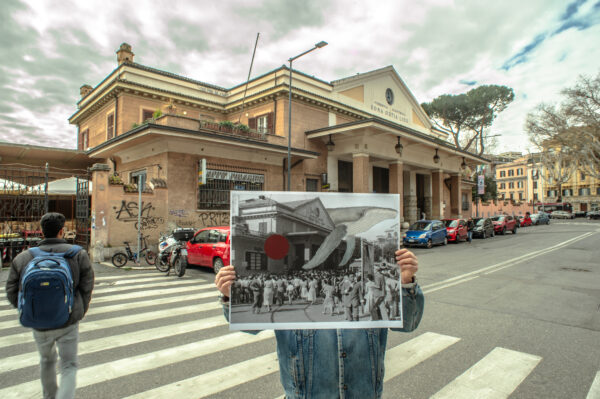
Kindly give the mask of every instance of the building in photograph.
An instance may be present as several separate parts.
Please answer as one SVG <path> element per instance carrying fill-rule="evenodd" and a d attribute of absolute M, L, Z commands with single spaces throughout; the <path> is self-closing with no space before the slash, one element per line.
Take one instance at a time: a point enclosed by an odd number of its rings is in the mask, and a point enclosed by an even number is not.
<path fill-rule="evenodd" d="M 471 185 L 463 181 L 462 173 L 467 165 L 486 163 L 485 159 L 458 149 L 448 142 L 445 133 L 435 129 L 406 84 L 391 66 L 329 82 L 294 70 L 290 86 L 290 70 L 283 66 L 229 89 L 160 70 L 135 62 L 133 48 L 124 42 L 117 50 L 117 67 L 94 87 L 83 84 L 77 108 L 69 120 L 78 130 L 77 147 L 96 163 L 91 169 L 93 188 L 90 220 L 96 222 L 91 228 L 91 245 L 99 248 L 119 246 L 136 235 L 138 208 L 142 218 L 141 227 L 151 243 L 157 243 L 159 233 L 175 227 L 202 227 L 229 224 L 229 194 L 231 190 L 286 190 L 289 184 L 292 191 L 327 191 L 401 194 L 401 222 L 413 222 L 425 214 L 428 219 L 470 215 Z M 143 182 L 142 204 L 138 204 L 137 184 Z M 291 126 L 289 122 L 289 91 L 292 95 Z M 291 133 L 288 147 L 288 129 Z"/>

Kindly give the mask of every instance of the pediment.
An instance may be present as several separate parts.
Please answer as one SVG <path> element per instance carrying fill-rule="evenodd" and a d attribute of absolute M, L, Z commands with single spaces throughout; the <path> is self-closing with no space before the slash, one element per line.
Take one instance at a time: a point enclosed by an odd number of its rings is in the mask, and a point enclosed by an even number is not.
<path fill-rule="evenodd" d="M 337 93 L 346 101 L 350 102 L 355 106 L 377 117 L 408 126 L 431 129 L 431 124 L 428 117 L 410 90 L 392 66 L 380 69 L 331 82 L 334 87 L 333 91 Z"/>

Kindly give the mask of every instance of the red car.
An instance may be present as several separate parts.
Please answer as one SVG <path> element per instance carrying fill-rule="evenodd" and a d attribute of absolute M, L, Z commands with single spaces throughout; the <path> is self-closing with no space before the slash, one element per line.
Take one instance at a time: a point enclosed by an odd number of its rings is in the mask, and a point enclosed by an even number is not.
<path fill-rule="evenodd" d="M 467 224 L 465 220 L 461 219 L 442 219 L 446 227 L 447 232 L 447 236 L 448 242 L 458 242 L 462 240 L 466 241 L 468 236 Z"/>
<path fill-rule="evenodd" d="M 532 221 L 528 213 L 524 216 L 520 215 L 515 217 L 519 223 L 519 227 L 523 227 L 530 226 L 532 225 Z"/>
<path fill-rule="evenodd" d="M 516 219 L 509 215 L 502 215 L 496 216 L 491 218 L 494 226 L 495 233 L 504 235 L 508 231 L 512 231 L 513 234 L 516 234 L 518 227 L 518 223 Z"/>
<path fill-rule="evenodd" d="M 211 227 L 198 230 L 190 240 L 186 244 L 188 255 L 187 264 L 212 267 L 216 274 L 222 266 L 230 264 L 230 229 L 228 225 L 223 227 Z"/>

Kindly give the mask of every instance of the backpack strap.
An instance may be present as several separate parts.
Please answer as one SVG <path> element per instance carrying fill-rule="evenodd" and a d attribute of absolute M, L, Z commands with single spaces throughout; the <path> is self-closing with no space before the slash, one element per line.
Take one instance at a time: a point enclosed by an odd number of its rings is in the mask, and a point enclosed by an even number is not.
<path fill-rule="evenodd" d="M 62 256 L 65 258 L 71 258 L 77 255 L 79 251 L 83 249 L 80 245 L 72 245 L 70 249 L 63 253 L 47 252 L 42 250 L 38 247 L 33 247 L 29 248 L 29 252 L 33 257 L 48 256 Z"/>
<path fill-rule="evenodd" d="M 71 258 L 75 256 L 79 253 L 79 251 L 83 249 L 81 246 L 77 245 L 72 245 L 70 249 L 69 250 L 65 252 L 63 256 L 66 258 Z"/>

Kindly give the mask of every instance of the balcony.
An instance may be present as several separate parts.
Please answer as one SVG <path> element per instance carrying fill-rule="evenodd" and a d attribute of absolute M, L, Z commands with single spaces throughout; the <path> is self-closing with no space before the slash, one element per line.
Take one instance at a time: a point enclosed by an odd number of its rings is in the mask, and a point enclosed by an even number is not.
<path fill-rule="evenodd" d="M 244 125 L 237 126 L 231 122 L 227 121 L 217 122 L 196 119 L 181 115 L 169 114 L 163 114 L 163 115 L 155 119 L 154 123 L 165 126 L 173 127 L 190 130 L 208 132 L 218 135 L 241 137 L 262 142 L 268 142 L 267 133 L 261 133 Z"/>

